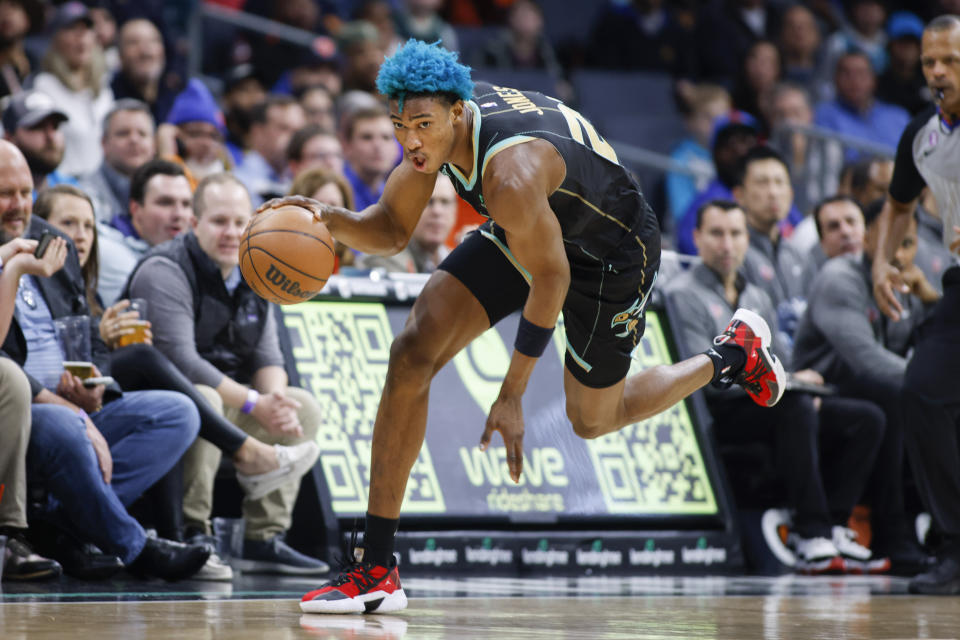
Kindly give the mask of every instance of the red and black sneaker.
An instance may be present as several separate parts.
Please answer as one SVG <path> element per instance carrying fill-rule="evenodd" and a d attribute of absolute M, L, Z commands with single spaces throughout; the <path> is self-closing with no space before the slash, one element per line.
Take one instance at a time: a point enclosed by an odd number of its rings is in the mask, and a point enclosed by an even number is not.
<path fill-rule="evenodd" d="M 392 560 L 390 568 L 363 562 L 363 547 L 354 547 L 354 561 L 344 567 L 335 579 L 304 595 L 299 605 L 304 613 L 383 613 L 401 610 L 407 607 L 407 599 L 400 583 L 396 561 Z"/>
<path fill-rule="evenodd" d="M 714 345 L 736 345 L 743 349 L 746 355 L 746 363 L 740 372 L 732 372 L 727 381 L 740 385 L 757 404 L 767 407 L 772 407 L 779 401 L 786 387 L 787 377 L 783 366 L 779 359 L 768 350 L 771 340 L 771 333 L 767 324 L 759 314 L 741 307 L 735 313 L 725 331 L 714 339 Z"/>

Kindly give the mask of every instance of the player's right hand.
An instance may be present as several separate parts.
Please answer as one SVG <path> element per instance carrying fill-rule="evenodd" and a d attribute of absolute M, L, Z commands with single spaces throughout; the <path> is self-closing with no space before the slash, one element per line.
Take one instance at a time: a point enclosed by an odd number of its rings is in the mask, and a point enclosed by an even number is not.
<path fill-rule="evenodd" d="M 312 198 L 296 195 L 291 195 L 278 198 L 274 198 L 265 202 L 257 208 L 255 214 L 261 213 L 269 209 L 274 209 L 289 205 L 298 206 L 306 209 L 310 211 L 318 221 L 325 222 L 324 215 L 327 206 Z"/>
<path fill-rule="evenodd" d="M 507 462 L 511 477 L 515 483 L 519 483 L 523 464 L 523 450 L 524 422 L 522 412 L 521 397 L 500 395 L 491 407 L 479 447 L 485 451 L 489 445 L 494 431 L 500 431 L 505 444 Z"/>
<path fill-rule="evenodd" d="M 905 293 L 909 293 L 909 288 L 904 282 L 902 273 L 897 267 L 889 263 L 875 262 L 872 269 L 873 283 L 873 291 L 876 302 L 881 312 L 896 322 L 900 319 L 903 309 L 895 294 L 895 289 Z"/>

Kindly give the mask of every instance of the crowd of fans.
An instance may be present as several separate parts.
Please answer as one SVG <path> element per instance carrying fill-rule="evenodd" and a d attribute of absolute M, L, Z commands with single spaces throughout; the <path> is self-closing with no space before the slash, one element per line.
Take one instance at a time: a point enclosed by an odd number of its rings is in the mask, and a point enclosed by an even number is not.
<path fill-rule="evenodd" d="M 8 540 L 4 579 L 36 579 L 66 573 L 96 579 L 125 567 L 142 575 L 230 580 L 233 571 L 210 548 L 213 479 L 223 452 L 231 458 L 246 496 L 242 569 L 304 575 L 324 574 L 329 567 L 285 544 L 300 478 L 317 458 L 314 436 L 323 418 L 310 394 L 289 385 L 278 315 L 245 285 L 236 266 L 239 237 L 257 204 L 291 193 L 358 210 L 380 199 L 387 176 L 402 158 L 387 108 L 373 88 L 380 62 L 410 36 L 459 50 L 464 61 L 486 68 L 539 70 L 569 94 L 565 79 L 578 68 L 669 73 L 684 126 L 670 156 L 689 171 L 667 174 L 660 217 L 668 247 L 696 257 L 688 270 L 664 268 L 658 285 L 676 314 L 681 351 L 697 354 L 739 305 L 754 308 L 776 329 L 775 348 L 807 391 L 789 393 L 774 412 L 760 412 L 740 390 L 714 391 L 706 395 L 721 446 L 765 442 L 794 518 L 789 544 L 804 571 L 877 570 L 920 571 L 927 561 L 908 523 L 902 421 L 894 391 L 903 375 L 914 329 L 938 295 L 939 277 L 948 264 L 932 199 L 924 199 L 897 260 L 910 287 L 902 323 L 882 322 L 870 295 L 869 262 L 877 242 L 872 228 L 892 175 L 892 162 L 836 140 L 823 140 L 783 126 L 813 125 L 893 151 L 907 122 L 931 104 L 919 65 L 922 25 L 933 15 L 960 12 L 958 1 L 597 0 L 583 39 L 550 40 L 544 27 L 549 17 L 535 0 L 210 0 L 318 34 L 311 46 L 204 22 L 202 78 L 187 76 L 191 3 L 0 0 L 0 89 L 4 143 L 0 143 L 0 260 L 0 336 L 5 336 L 0 366 L 0 531 Z M 368 256 L 337 246 L 339 272 L 431 272 L 479 219 L 458 202 L 452 183 L 442 175 L 407 248 L 395 257 Z M 56 319 L 88 315 L 94 372 L 114 379 L 88 387 L 63 368 L 54 328 Z M 872 506 L 873 552 L 845 524 L 858 502 Z M 119 347 L 139 317 L 129 306 L 131 298 L 145 300 L 150 328 L 144 344 Z M 32 253 L 44 233 L 55 235 L 42 259 Z M 490 29 L 490 37 L 459 46 L 476 29 Z"/>

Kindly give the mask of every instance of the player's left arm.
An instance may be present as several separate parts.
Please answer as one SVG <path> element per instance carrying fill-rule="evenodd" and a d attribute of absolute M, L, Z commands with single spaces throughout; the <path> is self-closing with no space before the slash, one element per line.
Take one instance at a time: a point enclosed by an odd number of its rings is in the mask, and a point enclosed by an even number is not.
<path fill-rule="evenodd" d="M 488 211 L 495 222 L 505 230 L 509 248 L 529 277 L 530 289 L 522 316 L 533 328 L 534 333 L 553 329 L 561 311 L 570 284 L 570 270 L 558 221 L 547 200 L 565 178 L 565 164 L 551 143 L 537 140 L 510 147 L 492 158 L 483 176 L 483 189 Z M 537 359 L 537 355 L 529 355 L 515 349 L 495 404 L 491 408 L 480 445 L 486 449 L 494 430 L 499 430 L 504 439 L 511 476 L 518 483 L 522 467 L 523 422 L 521 400 Z"/>

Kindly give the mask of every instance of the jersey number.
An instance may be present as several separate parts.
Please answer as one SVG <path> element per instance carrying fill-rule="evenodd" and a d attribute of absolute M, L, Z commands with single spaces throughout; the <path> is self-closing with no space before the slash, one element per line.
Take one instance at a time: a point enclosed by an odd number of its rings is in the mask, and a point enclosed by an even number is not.
<path fill-rule="evenodd" d="M 589 147 L 600 156 L 614 163 L 620 164 L 612 146 L 601 137 L 589 121 L 576 111 L 559 102 L 558 108 L 565 118 L 572 137 L 579 143 Z M 590 144 L 586 145 L 582 131 L 586 131 Z"/>

